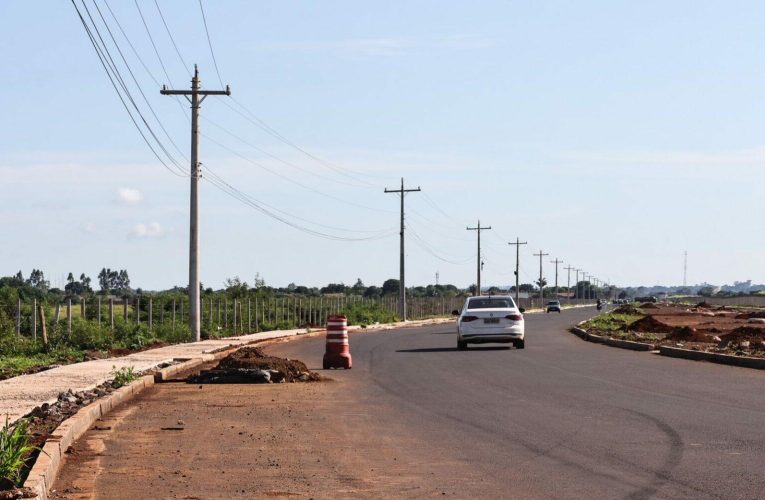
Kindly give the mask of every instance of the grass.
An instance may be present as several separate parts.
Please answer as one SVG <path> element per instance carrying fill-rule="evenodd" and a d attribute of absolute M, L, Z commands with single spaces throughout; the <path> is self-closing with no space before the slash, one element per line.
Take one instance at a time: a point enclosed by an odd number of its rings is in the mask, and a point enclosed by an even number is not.
<path fill-rule="evenodd" d="M 48 353 L 40 353 L 28 355 L 22 354 L 16 354 L 0 356 L 0 380 L 31 372 L 41 368 L 57 364 L 66 364 L 85 360 L 85 352 L 74 349 L 59 349 Z"/>
<path fill-rule="evenodd" d="M 30 445 L 30 438 L 28 430 L 29 422 L 25 419 L 21 419 L 14 425 L 10 425 L 8 416 L 6 416 L 5 426 L 0 430 L 0 480 L 3 487 L 14 486 L 19 486 L 21 479 L 21 472 L 25 464 L 26 458 L 30 452 L 34 451 L 36 448 Z"/>
<path fill-rule="evenodd" d="M 136 380 L 140 377 L 139 373 L 135 371 L 133 366 L 128 366 L 117 369 L 114 365 L 111 373 L 113 376 L 112 386 L 115 388 L 119 388 L 124 386 Z"/>
<path fill-rule="evenodd" d="M 626 314 L 614 313 L 613 312 L 599 315 L 589 320 L 581 326 L 587 330 L 591 329 L 608 332 L 614 332 L 621 331 L 636 321 L 641 319 L 645 316 L 641 314 Z"/>

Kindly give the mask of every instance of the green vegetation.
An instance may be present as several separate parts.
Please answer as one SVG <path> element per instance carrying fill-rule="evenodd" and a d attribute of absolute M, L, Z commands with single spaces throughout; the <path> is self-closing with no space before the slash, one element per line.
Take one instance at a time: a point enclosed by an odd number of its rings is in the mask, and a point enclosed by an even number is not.
<path fill-rule="evenodd" d="M 624 331 L 633 323 L 643 318 L 645 316 L 641 314 L 624 314 L 611 312 L 599 315 L 589 320 L 582 325 L 583 328 L 587 330 L 593 329 L 594 330 L 615 332 L 618 331 Z"/>
<path fill-rule="evenodd" d="M 360 325 L 364 326 L 376 323 L 390 323 L 398 320 L 398 317 L 393 313 L 383 308 L 378 303 L 368 303 L 364 304 L 356 303 L 345 307 L 343 311 L 347 318 L 349 325 Z"/>
<path fill-rule="evenodd" d="M 25 464 L 25 461 L 29 453 L 37 449 L 30 445 L 30 438 L 28 430 L 28 421 L 24 419 L 17 421 L 15 425 L 10 425 L 8 417 L 6 416 L 5 426 L 0 430 L 0 488 L 6 489 L 10 486 L 20 486 L 21 480 L 21 472 Z"/>
<path fill-rule="evenodd" d="M 119 388 L 124 386 L 136 380 L 140 377 L 140 374 L 135 371 L 133 366 L 128 366 L 117 369 L 114 365 L 111 373 L 113 377 L 112 386 L 115 388 Z"/>

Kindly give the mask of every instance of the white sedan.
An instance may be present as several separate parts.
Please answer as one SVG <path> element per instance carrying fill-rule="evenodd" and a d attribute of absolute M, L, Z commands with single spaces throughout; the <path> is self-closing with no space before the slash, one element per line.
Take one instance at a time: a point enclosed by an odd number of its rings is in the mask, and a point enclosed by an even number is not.
<path fill-rule="evenodd" d="M 457 347 L 461 350 L 466 349 L 468 343 L 511 343 L 517 348 L 522 350 L 525 346 L 525 333 L 523 313 L 525 309 L 517 307 L 512 297 L 508 296 L 476 296 L 467 299 L 460 313 L 454 310 L 454 314 L 459 316 L 457 320 Z"/>

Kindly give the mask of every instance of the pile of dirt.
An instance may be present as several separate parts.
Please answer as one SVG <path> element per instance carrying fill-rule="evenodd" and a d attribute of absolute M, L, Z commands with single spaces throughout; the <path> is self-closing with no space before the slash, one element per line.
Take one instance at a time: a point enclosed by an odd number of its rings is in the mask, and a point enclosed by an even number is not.
<path fill-rule="evenodd" d="M 658 306 L 653 303 L 647 302 L 649 303 L 644 303 L 639 306 L 642 309 L 659 309 L 659 306 Z"/>
<path fill-rule="evenodd" d="M 714 341 L 713 336 L 706 333 L 700 332 L 693 328 L 686 326 L 681 327 L 675 327 L 670 333 L 666 335 L 665 340 L 688 342 L 697 342 L 710 343 Z"/>
<path fill-rule="evenodd" d="M 620 314 L 624 314 L 635 315 L 642 314 L 642 311 L 637 307 L 631 304 L 622 305 L 614 310 L 613 313 Z"/>
<path fill-rule="evenodd" d="M 219 363 L 215 368 L 202 372 L 198 375 L 188 379 L 188 383 L 273 383 L 312 382 L 326 380 L 322 375 L 310 371 L 302 361 L 276 357 L 265 354 L 262 350 L 256 347 L 245 347 L 230 354 Z"/>
<path fill-rule="evenodd" d="M 765 341 L 765 328 L 761 328 L 750 326 L 742 326 L 737 328 L 736 328 L 729 333 L 721 336 L 721 344 L 739 343 L 743 341 L 748 341 L 752 343 Z"/>
<path fill-rule="evenodd" d="M 710 304 L 709 304 L 704 301 L 698 303 L 694 306 L 697 308 L 711 309 L 711 308 Z"/>
<path fill-rule="evenodd" d="M 647 316 L 632 323 L 629 327 L 630 330 L 638 332 L 665 333 L 673 333 L 674 327 L 657 320 L 652 316 Z"/>
<path fill-rule="evenodd" d="M 759 311 L 749 311 L 741 313 L 737 315 L 736 316 L 737 319 L 744 319 L 761 318 L 765 318 L 765 311 L 761 310 L 757 310 Z"/>

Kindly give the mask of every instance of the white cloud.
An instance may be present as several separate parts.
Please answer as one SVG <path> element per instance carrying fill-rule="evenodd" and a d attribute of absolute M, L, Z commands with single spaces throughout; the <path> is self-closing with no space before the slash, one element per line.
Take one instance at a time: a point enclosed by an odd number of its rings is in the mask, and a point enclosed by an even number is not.
<path fill-rule="evenodd" d="M 95 233 L 96 229 L 96 225 L 92 222 L 88 222 L 81 225 L 81 230 L 86 233 L 90 234 Z"/>
<path fill-rule="evenodd" d="M 143 194 L 139 190 L 131 188 L 124 187 L 117 189 L 117 202 L 124 205 L 135 205 L 143 201 Z"/>
<path fill-rule="evenodd" d="M 166 233 L 158 222 L 152 222 L 148 224 L 140 223 L 135 225 L 129 234 L 129 237 L 138 238 L 157 238 L 165 236 Z"/>

